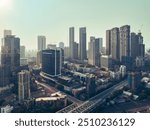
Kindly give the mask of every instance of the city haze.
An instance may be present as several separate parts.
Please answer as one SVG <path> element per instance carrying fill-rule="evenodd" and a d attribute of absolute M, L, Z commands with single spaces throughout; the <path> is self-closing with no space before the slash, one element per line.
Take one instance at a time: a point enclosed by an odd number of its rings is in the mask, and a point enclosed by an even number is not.
<path fill-rule="evenodd" d="M 147 49 L 149 44 L 150 40 L 148 31 L 150 30 L 149 24 L 150 20 L 148 12 L 150 12 L 150 7 L 149 9 L 150 1 L 148 0 L 138 0 L 134 1 L 128 0 L 112 0 L 114 1 L 106 0 L 78 0 L 74 1 L 66 0 L 26 0 L 22 1 L 18 0 L 8 0 L 4 3 L 0 2 L 1 6 L 0 11 L 0 38 L 3 38 L 3 29 L 11 29 L 15 35 L 21 38 L 21 45 L 25 45 L 29 49 L 37 49 L 37 35 L 45 35 L 47 39 L 47 44 L 52 43 L 58 43 L 62 41 L 68 46 L 69 36 L 68 38 L 69 27 L 74 26 L 76 30 L 75 40 L 78 42 L 78 38 L 79 36 L 78 32 L 80 27 L 87 27 L 87 41 L 89 41 L 91 36 L 101 37 L 104 38 L 104 46 L 105 44 L 105 35 L 106 35 L 105 31 L 114 27 L 116 27 L 127 24 L 132 26 L 131 30 L 135 32 L 141 31 L 144 37 L 144 42 Z"/>

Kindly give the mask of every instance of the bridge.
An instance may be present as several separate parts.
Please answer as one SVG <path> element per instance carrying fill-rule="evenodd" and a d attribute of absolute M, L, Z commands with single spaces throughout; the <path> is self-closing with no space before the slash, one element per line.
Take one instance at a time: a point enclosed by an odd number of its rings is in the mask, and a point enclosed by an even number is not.
<path fill-rule="evenodd" d="M 80 105 L 75 106 L 75 104 L 73 104 L 57 112 L 59 113 L 63 112 L 68 113 L 86 113 L 90 112 L 98 106 L 102 104 L 102 103 L 106 101 L 104 100 L 116 91 L 121 89 L 125 86 L 127 85 L 127 81 L 125 81 L 127 80 L 123 81 L 117 84 L 97 95 L 88 100 Z"/>

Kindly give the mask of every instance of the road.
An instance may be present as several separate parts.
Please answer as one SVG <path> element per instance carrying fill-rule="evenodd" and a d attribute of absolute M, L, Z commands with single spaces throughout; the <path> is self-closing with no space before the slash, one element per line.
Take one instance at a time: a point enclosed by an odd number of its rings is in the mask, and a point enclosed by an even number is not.
<path fill-rule="evenodd" d="M 123 87 L 127 85 L 127 81 L 126 80 L 119 83 L 116 85 L 115 85 L 99 94 L 85 102 L 77 107 L 70 111 L 67 112 L 70 113 L 84 113 L 89 112 L 94 109 L 94 108 L 98 106 L 104 102 L 106 98 L 114 92 L 118 90 L 123 88 Z"/>

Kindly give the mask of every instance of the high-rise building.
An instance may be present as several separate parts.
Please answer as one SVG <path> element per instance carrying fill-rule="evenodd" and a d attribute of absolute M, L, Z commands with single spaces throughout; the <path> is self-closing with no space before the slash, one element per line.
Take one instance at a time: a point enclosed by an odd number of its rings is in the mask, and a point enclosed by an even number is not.
<path fill-rule="evenodd" d="M 79 59 L 83 61 L 87 59 L 87 55 L 86 44 L 86 27 L 83 27 L 79 29 L 79 40 L 80 48 L 79 55 Z"/>
<path fill-rule="evenodd" d="M 78 59 L 78 52 L 79 44 L 75 42 L 74 41 L 73 47 L 74 45 L 74 59 Z"/>
<path fill-rule="evenodd" d="M 88 57 L 88 62 L 89 64 L 94 65 L 100 67 L 100 50 L 99 52 L 100 48 L 99 50 L 99 44 L 100 40 L 99 42 L 100 39 L 96 39 L 95 37 L 90 37 L 89 47 L 88 54 L 89 52 Z"/>
<path fill-rule="evenodd" d="M 108 68 L 106 69 L 112 68 L 112 60 L 111 56 L 106 55 L 102 55 L 101 58 L 101 62 L 100 60 L 101 64 L 101 67 Z"/>
<path fill-rule="evenodd" d="M 106 55 L 111 55 L 111 30 L 107 30 L 106 33 Z"/>
<path fill-rule="evenodd" d="M 103 51 L 103 38 L 98 38 L 99 40 L 99 49 L 101 50 L 99 50 L 101 54 Z"/>
<path fill-rule="evenodd" d="M 42 72 L 48 75 L 49 76 L 53 77 L 61 75 L 62 66 L 63 64 L 63 60 L 64 54 L 62 49 L 61 48 L 57 48 L 55 49 L 51 49 L 43 50 L 42 53 Z"/>
<path fill-rule="evenodd" d="M 7 66 L 10 68 L 11 72 L 16 70 L 20 65 L 20 39 L 15 37 L 16 36 L 10 35 L 8 37 L 7 35 L 4 39 L 4 42 L 2 46 L 1 62 L 2 65 Z"/>
<path fill-rule="evenodd" d="M 131 56 L 134 60 L 138 55 L 139 51 L 138 36 L 135 34 L 137 33 L 131 33 Z"/>
<path fill-rule="evenodd" d="M 37 53 L 36 64 L 39 66 L 41 66 L 42 62 L 42 51 L 38 51 Z"/>
<path fill-rule="evenodd" d="M 130 26 L 129 25 L 125 25 L 125 26 L 120 27 L 120 61 L 122 61 L 122 59 L 128 57 L 126 58 L 130 57 Z"/>
<path fill-rule="evenodd" d="M 38 51 L 41 51 L 46 49 L 46 37 L 44 36 L 38 36 L 37 41 L 38 39 Z"/>
<path fill-rule="evenodd" d="M 69 46 L 70 50 L 69 48 L 70 52 L 70 58 L 74 59 L 74 41 L 75 43 L 74 38 L 75 36 L 74 31 L 75 31 L 74 27 L 70 27 L 69 30 Z"/>
<path fill-rule="evenodd" d="M 120 48 L 119 50 L 119 28 L 113 28 L 111 31 L 111 55 L 113 60 L 119 60 L 120 57 L 119 56 L 120 53 L 119 52 Z"/>
<path fill-rule="evenodd" d="M 24 101 L 25 100 L 31 99 L 30 98 L 30 72 L 26 70 L 19 72 L 18 75 L 18 98 L 20 103 Z"/>
<path fill-rule="evenodd" d="M 139 49 L 139 55 L 137 56 L 144 57 L 145 55 L 145 45 L 143 43 L 143 37 L 141 33 L 141 32 L 138 33 L 138 37 Z"/>
<path fill-rule="evenodd" d="M 25 58 L 25 46 L 20 46 L 20 58 Z"/>
<path fill-rule="evenodd" d="M 141 33 L 135 34 L 137 33 L 131 33 L 131 56 L 135 61 L 136 57 L 144 57 L 145 55 L 145 45 L 143 43 L 143 35 L 142 37 Z"/>
<path fill-rule="evenodd" d="M 70 56 L 70 48 L 68 47 L 64 47 L 64 56 L 67 60 Z"/>

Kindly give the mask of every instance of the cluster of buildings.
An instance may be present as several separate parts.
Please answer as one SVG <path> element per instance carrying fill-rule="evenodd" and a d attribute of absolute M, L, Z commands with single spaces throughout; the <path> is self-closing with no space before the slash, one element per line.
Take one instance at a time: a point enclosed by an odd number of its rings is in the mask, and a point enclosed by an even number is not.
<path fill-rule="evenodd" d="M 111 57 L 111 58 L 115 63 L 120 62 L 125 65 L 130 69 L 135 61 L 137 66 L 141 66 L 144 64 L 140 62 L 144 61 L 143 60 L 145 55 L 145 45 L 143 43 L 143 37 L 140 32 L 137 34 L 133 32 L 131 34 L 131 29 L 129 25 L 127 25 L 120 27 L 121 28 L 116 27 L 110 30 L 107 30 L 106 33 L 106 55 Z"/>
<path fill-rule="evenodd" d="M 98 38 L 91 36 L 89 41 L 87 44 L 87 34 L 86 27 L 81 27 L 79 30 L 79 44 L 75 40 L 75 28 L 70 26 L 69 31 L 69 47 L 65 47 L 63 42 L 60 42 L 58 47 L 54 44 L 46 44 L 46 36 L 37 36 L 37 43 L 38 49 L 35 57 L 31 57 L 27 60 L 26 54 L 26 50 L 25 46 L 20 46 L 20 38 L 19 38 L 12 34 L 11 30 L 4 30 L 4 36 L 2 40 L 1 54 L 0 77 L 0 87 L 17 86 L 18 88 L 18 100 L 20 104 L 26 100 L 30 100 L 32 96 L 30 91 L 31 85 L 31 74 L 30 70 L 34 69 L 35 65 L 39 68 L 38 70 L 42 71 L 41 77 L 45 76 L 51 79 L 57 79 L 58 82 L 62 80 L 68 82 L 70 85 L 70 76 L 79 78 L 81 87 L 72 88 L 72 92 L 75 96 L 79 92 L 86 92 L 88 97 L 92 97 L 96 93 L 97 87 L 98 82 L 104 82 L 108 83 L 108 78 L 107 78 L 102 81 L 102 75 L 105 73 L 109 72 L 108 77 L 115 79 L 119 80 L 123 78 L 128 74 L 128 83 L 130 88 L 134 90 L 135 86 L 138 86 L 141 78 L 142 78 L 140 72 L 132 72 L 134 67 L 144 67 L 145 47 L 143 43 L 143 37 L 140 32 L 137 34 L 133 32 L 131 33 L 130 25 L 126 25 L 119 28 L 116 27 L 106 31 L 106 47 L 104 52 L 103 42 L 103 38 Z M 38 102 L 43 102 L 45 99 L 49 101 L 55 98 L 47 98 L 37 99 Z M 70 69 L 64 67 L 65 65 L 65 61 L 69 61 L 70 65 Z M 106 68 L 106 71 L 102 72 L 101 68 Z M 67 86 L 64 85 L 64 89 L 68 90 Z M 70 70 L 68 76 L 66 70 Z M 89 82 L 84 83 L 85 78 Z M 130 69 L 130 73 L 126 72 Z"/>

